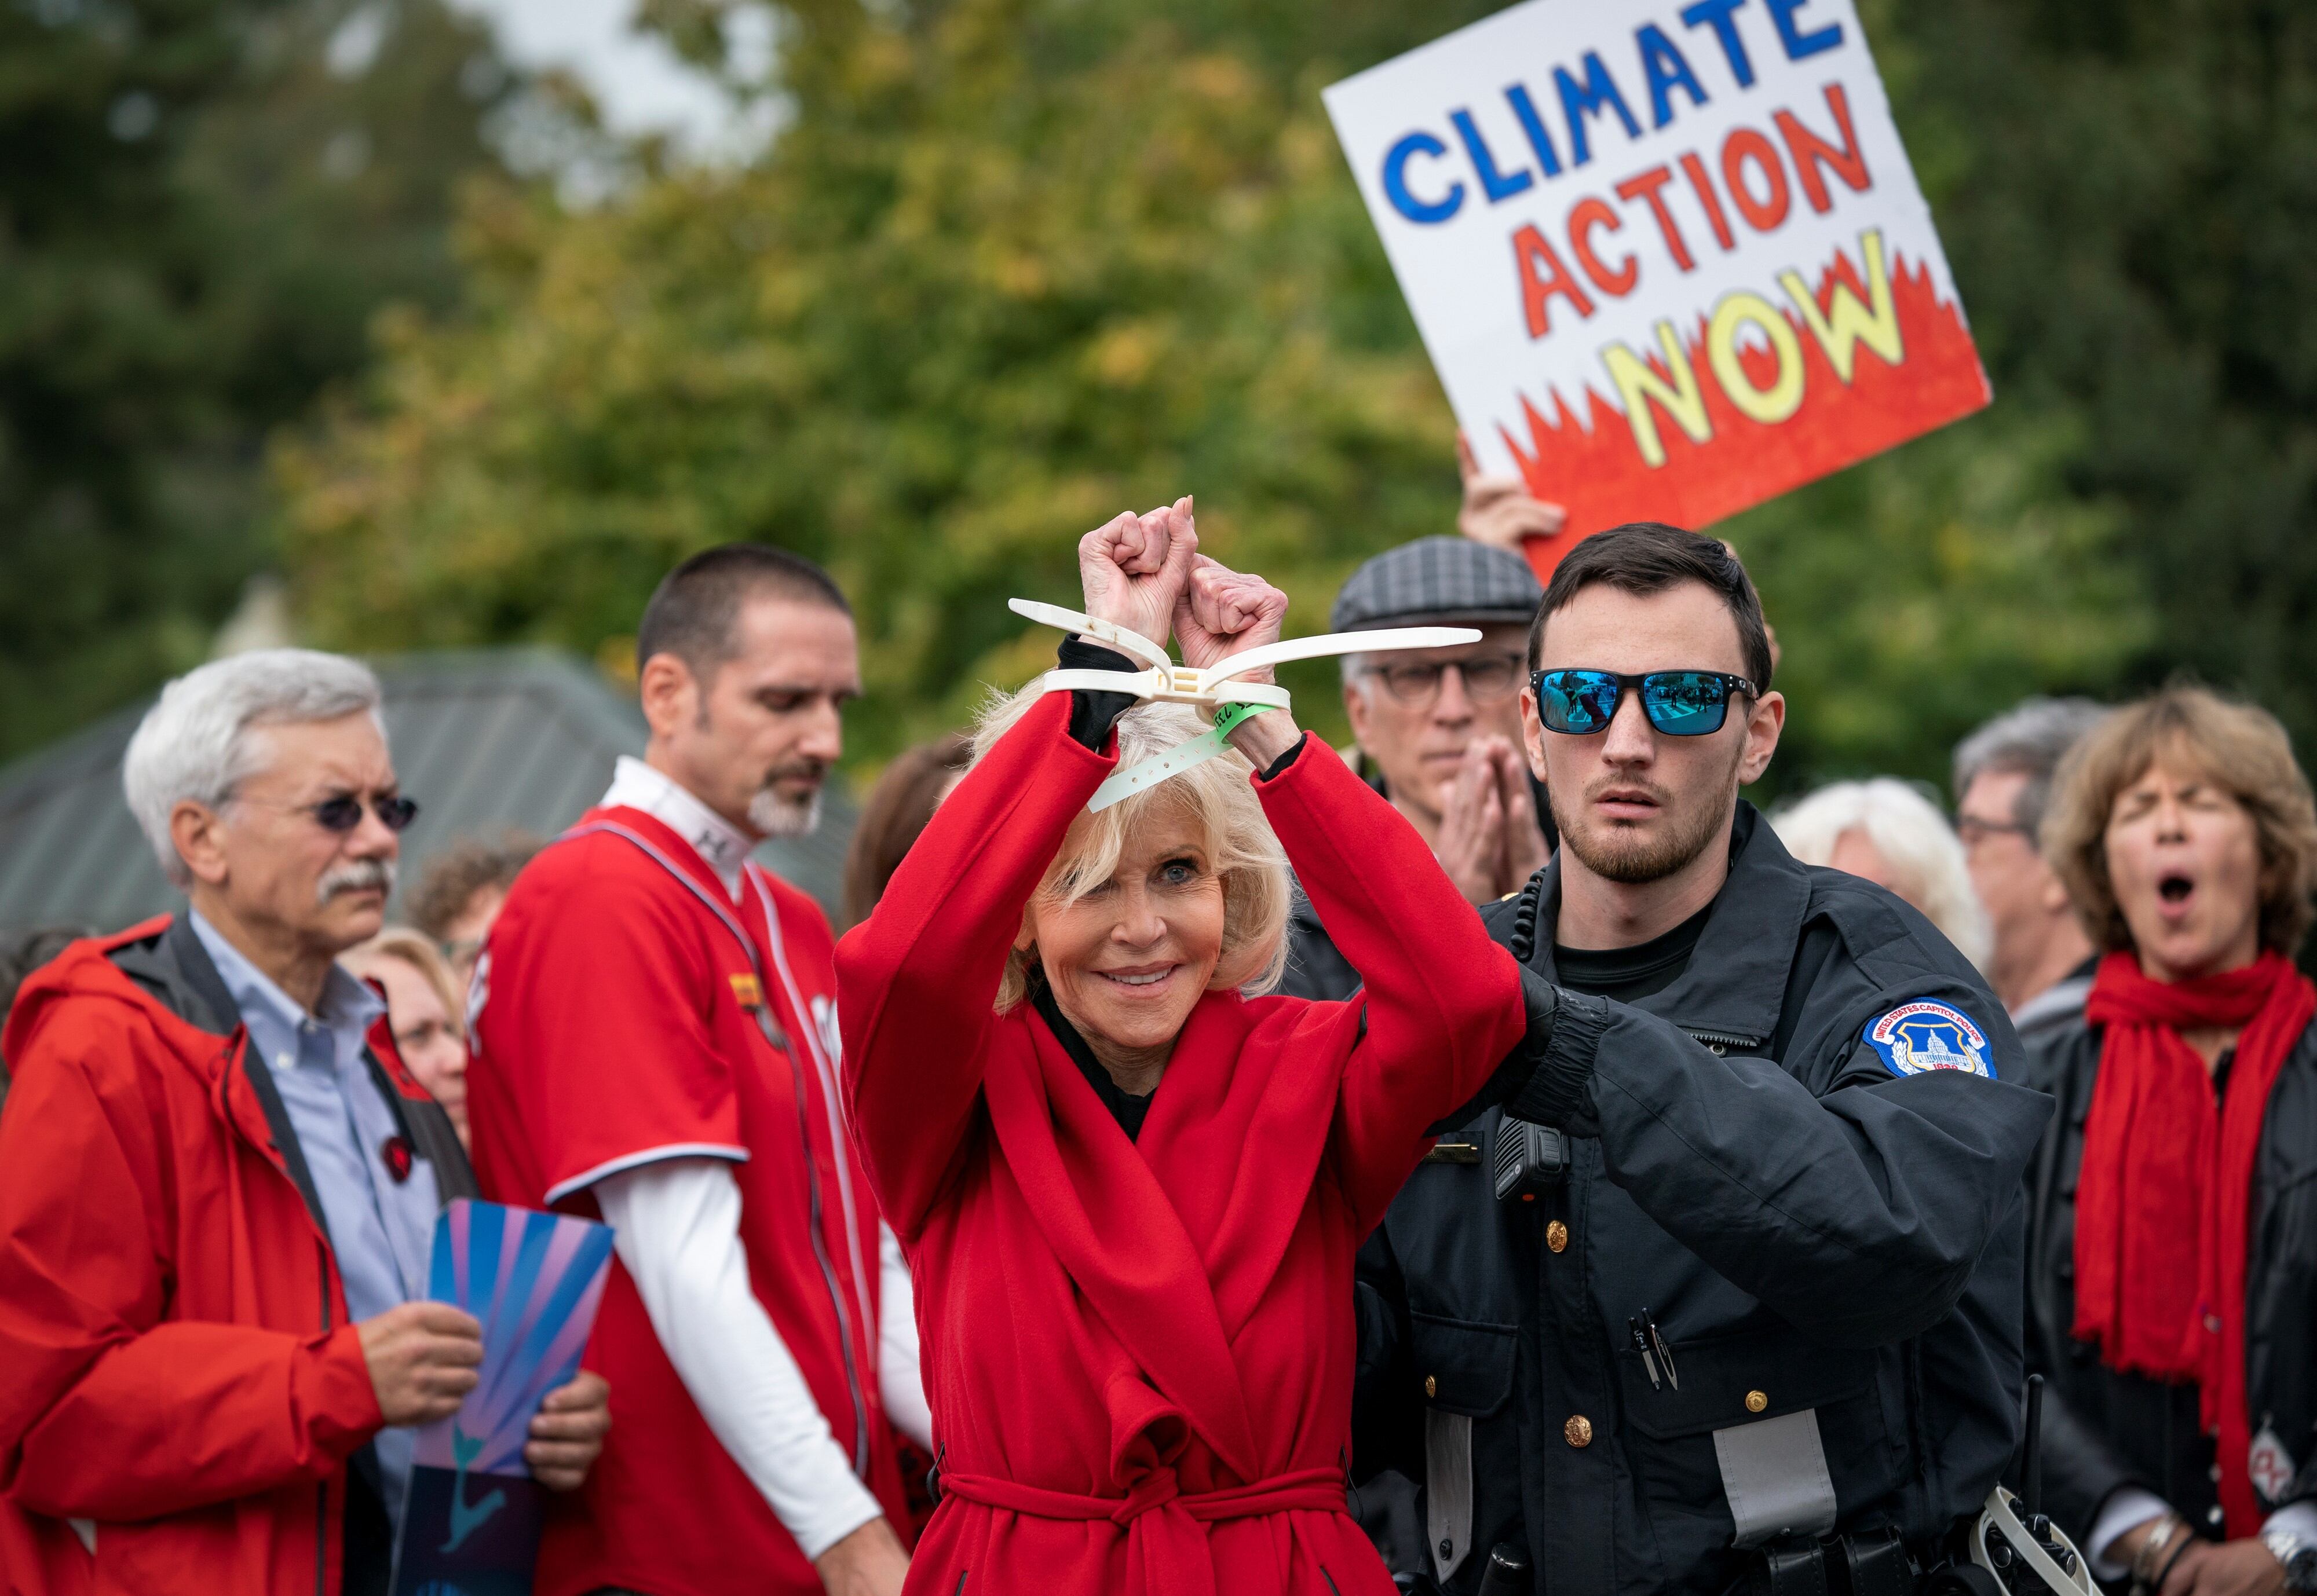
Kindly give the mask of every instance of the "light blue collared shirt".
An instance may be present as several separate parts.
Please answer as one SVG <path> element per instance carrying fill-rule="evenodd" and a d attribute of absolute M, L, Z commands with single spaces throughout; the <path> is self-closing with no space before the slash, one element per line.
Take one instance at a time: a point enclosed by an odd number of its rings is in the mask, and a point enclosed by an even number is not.
<path fill-rule="evenodd" d="M 353 1321 L 364 1320 L 424 1295 L 433 1230 L 442 1203 L 432 1164 L 413 1155 L 407 1179 L 397 1182 L 387 1164 L 383 1149 L 399 1133 L 396 1118 L 365 1062 L 366 1033 L 386 1006 L 369 987 L 341 967 L 331 967 L 316 1014 L 309 1014 L 194 910 L 189 921 L 240 1012 L 253 1054 L 268 1065 L 320 1202 Z M 375 1442 L 387 1512 L 398 1525 L 416 1438 L 408 1427 L 380 1431 Z"/>

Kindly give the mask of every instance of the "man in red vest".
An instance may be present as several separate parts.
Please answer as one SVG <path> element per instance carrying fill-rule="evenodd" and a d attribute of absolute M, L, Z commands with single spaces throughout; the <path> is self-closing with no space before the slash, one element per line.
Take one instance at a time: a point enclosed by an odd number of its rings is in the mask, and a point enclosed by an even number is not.
<path fill-rule="evenodd" d="M 622 759 L 604 800 L 518 877 L 477 966 L 470 1102 L 477 1173 L 491 1197 L 600 1216 L 617 1229 L 616 1260 L 586 1361 L 613 1386 L 614 1432 L 579 1499 L 550 1520 L 534 1586 L 541 1596 L 626 1591 L 660 1596 L 765 1592 L 891 1596 L 907 1569 L 894 1423 L 925 1439 L 907 1271 L 881 1226 L 841 1119 L 831 932 L 813 901 L 747 860 L 765 837 L 809 832 L 841 743 L 840 708 L 860 690 L 854 630 L 846 600 L 817 565 L 764 545 L 735 544 L 699 554 L 672 571 L 650 599 L 639 630 L 640 694 L 651 735 L 643 760 Z"/>

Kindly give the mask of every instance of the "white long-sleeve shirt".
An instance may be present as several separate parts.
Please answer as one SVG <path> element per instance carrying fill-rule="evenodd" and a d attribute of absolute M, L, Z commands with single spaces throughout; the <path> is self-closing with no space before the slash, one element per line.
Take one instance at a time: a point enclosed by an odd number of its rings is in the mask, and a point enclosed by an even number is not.
<path fill-rule="evenodd" d="M 651 1163 L 604 1176 L 592 1185 L 624 1267 L 635 1281 L 658 1339 L 711 1429 L 810 1559 L 883 1511 L 855 1474 L 790 1352 L 752 1288 L 739 1229 L 741 1198 L 729 1164 L 712 1158 L 683 1157 Z M 649 812 L 682 835 L 738 900 L 751 839 L 665 773 L 633 758 L 622 757 L 602 804 Z M 930 1416 L 921 1386 L 910 1277 L 895 1237 L 881 1226 L 881 1330 L 877 1352 L 880 1395 L 888 1418 L 905 1434 L 930 1448 Z"/>
<path fill-rule="evenodd" d="M 676 1159 L 606 1176 L 593 1188 L 603 1212 L 615 1231 L 615 1251 L 635 1283 L 661 1345 L 714 1435 L 765 1497 L 809 1558 L 814 1558 L 884 1511 L 854 1472 L 788 1349 L 751 1288 L 739 1233 L 740 1194 L 728 1164 L 711 1159 Z M 916 1332 L 908 1271 L 889 1230 L 881 1254 L 883 1297 L 878 1363 L 881 1397 L 890 1420 L 921 1444 L 930 1445 L 930 1419 L 918 1379 Z"/>
<path fill-rule="evenodd" d="M 918 1333 L 915 1317 L 912 1276 L 894 1232 L 880 1224 L 881 1267 L 880 1336 L 878 1368 L 881 1401 L 889 1422 L 928 1453 L 935 1451 L 929 1403 L 923 1386 Z"/>

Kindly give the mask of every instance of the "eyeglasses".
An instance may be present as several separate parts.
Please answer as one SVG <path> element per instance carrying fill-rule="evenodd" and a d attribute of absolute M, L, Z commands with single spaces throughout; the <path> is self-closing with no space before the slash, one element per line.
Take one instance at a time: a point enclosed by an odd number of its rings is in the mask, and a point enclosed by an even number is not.
<path fill-rule="evenodd" d="M 1518 655 L 1511 655 L 1445 662 L 1410 662 L 1370 667 L 1369 673 L 1380 677 L 1392 698 L 1405 704 L 1418 705 L 1429 703 L 1439 694 L 1444 671 L 1457 671 L 1466 697 L 1476 703 L 1499 702 L 1517 690 L 1522 662 Z"/>
<path fill-rule="evenodd" d="M 1957 818 L 1955 828 L 1959 840 L 1966 850 L 1974 849 L 1983 843 L 1997 835 L 2017 835 L 2034 842 L 2035 833 L 2033 828 L 2018 823 L 2001 823 L 1969 816 L 1962 816 Z"/>
<path fill-rule="evenodd" d="M 368 798 L 353 794 L 340 794 L 299 809 L 310 816 L 323 829 L 335 834 L 348 834 L 360 826 L 366 807 L 389 832 L 400 834 L 416 819 L 419 807 L 416 800 L 402 795 Z"/>
<path fill-rule="evenodd" d="M 1722 728 L 1732 692 L 1759 697 L 1756 686 L 1744 677 L 1714 672 L 1677 670 L 1631 674 L 1586 669 L 1540 671 L 1530 679 L 1544 727 L 1569 735 L 1593 735 L 1609 727 L 1626 690 L 1638 688 L 1644 714 L 1653 728 L 1670 736 L 1708 736 Z"/>

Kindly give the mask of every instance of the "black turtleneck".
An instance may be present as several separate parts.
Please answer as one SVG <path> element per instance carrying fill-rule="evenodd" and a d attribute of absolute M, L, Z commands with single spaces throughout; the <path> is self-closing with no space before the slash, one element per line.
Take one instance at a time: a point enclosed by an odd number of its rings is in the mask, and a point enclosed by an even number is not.
<path fill-rule="evenodd" d="M 1094 1055 L 1084 1038 L 1060 1012 L 1047 984 L 1041 978 L 1033 979 L 1032 1001 L 1043 1020 L 1131 1141 L 1136 1140 L 1156 1092 L 1139 1095 L 1125 1092 Z"/>

